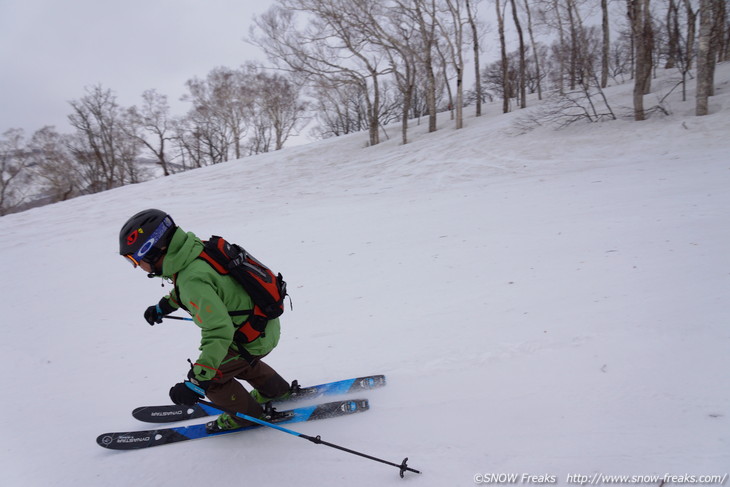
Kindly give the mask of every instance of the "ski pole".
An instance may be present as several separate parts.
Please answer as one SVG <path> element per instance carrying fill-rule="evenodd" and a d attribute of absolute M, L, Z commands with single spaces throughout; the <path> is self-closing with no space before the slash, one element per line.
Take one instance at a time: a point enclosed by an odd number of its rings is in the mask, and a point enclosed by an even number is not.
<path fill-rule="evenodd" d="M 320 436 L 310 436 L 245 414 L 225 409 L 206 401 L 199 401 L 200 404 L 207 405 L 236 416 L 259 425 L 271 428 L 288 434 L 297 437 L 305 439 L 315 444 L 319 444 L 381 463 L 399 468 L 400 472 L 400 477 L 403 478 L 406 471 L 421 474 L 420 471 L 412 468 L 407 465 L 408 458 L 407 457 L 399 464 L 382 459 L 360 452 L 322 440 Z"/>
<path fill-rule="evenodd" d="M 163 319 L 173 319 L 178 320 L 193 321 L 193 318 L 187 317 L 182 317 L 169 315 L 165 315 L 164 317 L 163 315 Z"/>

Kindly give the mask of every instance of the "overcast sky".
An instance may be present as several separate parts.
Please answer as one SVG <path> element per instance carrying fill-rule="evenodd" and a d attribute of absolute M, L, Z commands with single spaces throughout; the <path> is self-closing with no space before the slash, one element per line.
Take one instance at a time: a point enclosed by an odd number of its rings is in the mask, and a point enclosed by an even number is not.
<path fill-rule="evenodd" d="M 68 101 L 81 98 L 85 88 L 99 84 L 117 93 L 117 101 L 124 106 L 139 105 L 143 91 L 153 88 L 168 97 L 175 115 L 183 114 L 186 105 L 176 102 L 185 91 L 185 82 L 194 77 L 203 77 L 216 66 L 238 67 L 247 60 L 265 60 L 260 51 L 244 42 L 253 15 L 263 13 L 275 0 L 0 0 L 0 134 L 11 128 L 25 128 L 27 138 L 44 125 L 55 125 L 60 132 L 70 132 L 66 117 L 71 111 Z"/>

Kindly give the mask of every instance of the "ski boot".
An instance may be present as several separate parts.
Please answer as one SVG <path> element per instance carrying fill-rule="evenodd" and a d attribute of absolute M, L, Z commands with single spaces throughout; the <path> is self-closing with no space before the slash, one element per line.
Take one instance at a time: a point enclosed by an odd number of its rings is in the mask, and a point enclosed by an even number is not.
<path fill-rule="evenodd" d="M 249 393 L 258 403 L 263 405 L 270 402 L 284 401 L 297 396 L 298 392 L 301 390 L 301 386 L 299 386 L 298 381 L 294 380 L 291 385 L 288 391 L 281 395 L 273 398 L 267 397 L 260 393 L 258 390 L 254 389 Z"/>
<path fill-rule="evenodd" d="M 274 423 L 281 422 L 293 417 L 293 413 L 289 411 L 277 411 L 273 406 L 271 402 L 268 402 L 263 405 L 264 410 L 263 414 L 258 418 L 267 422 Z"/>
<path fill-rule="evenodd" d="M 238 429 L 242 427 L 227 413 L 222 413 L 217 419 L 206 423 L 206 432 L 210 434 L 218 433 L 231 430 Z"/>

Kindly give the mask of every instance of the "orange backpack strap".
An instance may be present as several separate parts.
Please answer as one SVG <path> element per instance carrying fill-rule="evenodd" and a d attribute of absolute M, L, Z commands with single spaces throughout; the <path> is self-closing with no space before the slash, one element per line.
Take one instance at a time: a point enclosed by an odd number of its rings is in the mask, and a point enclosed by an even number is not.
<path fill-rule="evenodd" d="M 229 270 L 224 266 L 220 257 L 217 259 L 212 256 L 204 249 L 201 253 L 199 257 L 207 262 L 219 273 L 223 275 L 229 274 Z M 226 242 L 222 238 L 218 237 L 214 237 L 209 241 L 220 254 L 215 254 L 225 256 L 224 246 Z M 208 242 L 205 242 L 206 247 L 208 246 Z"/>

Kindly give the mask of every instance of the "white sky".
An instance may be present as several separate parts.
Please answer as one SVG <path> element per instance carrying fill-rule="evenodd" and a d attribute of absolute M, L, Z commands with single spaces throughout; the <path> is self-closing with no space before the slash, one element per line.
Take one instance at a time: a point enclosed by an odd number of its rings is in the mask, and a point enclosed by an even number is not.
<path fill-rule="evenodd" d="M 216 66 L 237 67 L 247 60 L 265 60 L 259 50 L 243 41 L 248 32 L 253 14 L 262 14 L 275 0 L 0 0 L 0 134 L 11 128 L 24 128 L 28 137 L 45 125 L 55 125 L 60 132 L 70 132 L 66 118 L 71 111 L 68 101 L 81 98 L 85 88 L 98 84 L 115 92 L 119 103 L 124 106 L 139 104 L 142 92 L 152 88 L 167 96 L 175 114 L 182 114 L 187 106 L 177 101 L 185 91 L 185 82 L 194 77 L 203 77 Z"/>

